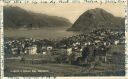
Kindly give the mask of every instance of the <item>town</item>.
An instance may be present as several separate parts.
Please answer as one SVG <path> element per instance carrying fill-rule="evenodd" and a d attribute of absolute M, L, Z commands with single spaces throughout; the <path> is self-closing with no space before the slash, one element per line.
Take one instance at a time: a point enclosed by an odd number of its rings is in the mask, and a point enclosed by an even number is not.
<path fill-rule="evenodd" d="M 30 38 L 13 39 L 5 38 L 5 58 L 6 56 L 6 55 L 19 56 L 21 57 L 21 61 L 26 60 L 28 60 L 23 57 L 26 55 L 42 55 L 45 59 L 45 56 L 48 60 L 51 56 L 51 60 L 50 61 L 57 63 L 65 63 L 81 65 L 82 64 L 87 64 L 87 63 L 99 61 L 105 63 L 111 63 L 112 61 L 113 55 L 114 53 L 124 54 L 124 52 L 115 52 L 117 51 L 112 52 L 111 50 L 115 50 L 111 47 L 117 47 L 117 49 L 121 47 L 124 49 L 120 51 L 124 51 L 126 50 L 122 47 L 125 45 L 125 33 L 122 31 L 117 30 L 101 29 L 97 29 L 99 30 L 94 30 L 88 34 L 85 33 L 73 36 L 68 37 L 64 37 L 63 39 L 58 41 L 56 40 L 50 40 L 46 39 L 42 40 Z M 113 62 L 115 62 L 114 60 Z"/>

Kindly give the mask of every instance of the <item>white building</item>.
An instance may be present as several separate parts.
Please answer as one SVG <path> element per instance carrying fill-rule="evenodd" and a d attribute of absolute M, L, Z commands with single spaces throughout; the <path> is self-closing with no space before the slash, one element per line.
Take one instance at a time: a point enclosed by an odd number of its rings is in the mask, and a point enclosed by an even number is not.
<path fill-rule="evenodd" d="M 114 41 L 115 45 L 119 44 L 119 40 L 116 40 Z"/>
<path fill-rule="evenodd" d="M 44 51 L 43 53 L 42 51 L 43 55 L 46 55 L 47 52 Z"/>
<path fill-rule="evenodd" d="M 54 48 L 51 46 L 47 46 L 47 51 L 52 50 Z"/>
<path fill-rule="evenodd" d="M 13 55 L 17 54 L 17 48 L 12 48 L 12 54 L 15 54 Z"/>
<path fill-rule="evenodd" d="M 72 53 L 72 48 L 68 48 L 67 51 L 67 55 L 73 54 Z"/>
<path fill-rule="evenodd" d="M 27 53 L 31 55 L 37 54 L 37 46 L 35 45 L 28 47 L 25 53 Z"/>

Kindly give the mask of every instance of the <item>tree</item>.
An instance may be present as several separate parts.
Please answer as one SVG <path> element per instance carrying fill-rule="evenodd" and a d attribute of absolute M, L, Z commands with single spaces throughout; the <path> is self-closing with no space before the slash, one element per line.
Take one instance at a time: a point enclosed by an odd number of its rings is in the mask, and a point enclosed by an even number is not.
<path fill-rule="evenodd" d="M 68 54 L 67 56 L 66 52 L 61 52 L 63 53 L 59 53 L 55 58 L 56 62 L 59 63 L 67 63 L 68 59 Z"/>
<path fill-rule="evenodd" d="M 89 48 L 88 47 L 84 47 L 82 53 L 82 58 L 85 59 L 87 58 L 89 52 Z"/>
<path fill-rule="evenodd" d="M 68 58 L 68 62 L 69 64 L 73 64 L 73 63 L 75 60 L 75 53 L 71 53 L 73 54 L 70 54 Z"/>

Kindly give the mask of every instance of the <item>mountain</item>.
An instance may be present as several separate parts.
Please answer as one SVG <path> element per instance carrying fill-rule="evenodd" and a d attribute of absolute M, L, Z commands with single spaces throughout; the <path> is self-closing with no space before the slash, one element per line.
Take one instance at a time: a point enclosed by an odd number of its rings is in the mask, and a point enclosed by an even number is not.
<path fill-rule="evenodd" d="M 36 13 L 22 9 L 22 8 L 14 6 L 4 6 L 4 12 L 3 10 L 4 14 L 4 27 L 7 28 L 24 28 L 22 27 L 27 28 L 35 28 L 39 27 L 37 28 L 48 27 L 66 27 L 71 26 L 71 24 L 68 19 L 62 18 L 63 17 L 51 16 L 45 14 L 37 13 Z"/>
<path fill-rule="evenodd" d="M 94 29 L 100 29 L 104 28 L 113 29 L 124 29 L 125 27 L 124 28 L 125 24 L 125 19 L 120 17 L 115 17 L 115 16 L 100 8 L 94 8 L 96 9 L 92 9 L 88 10 L 81 15 L 75 22 L 72 26 L 72 27 L 67 30 L 70 31 L 84 31 L 84 32 L 93 30 Z"/>

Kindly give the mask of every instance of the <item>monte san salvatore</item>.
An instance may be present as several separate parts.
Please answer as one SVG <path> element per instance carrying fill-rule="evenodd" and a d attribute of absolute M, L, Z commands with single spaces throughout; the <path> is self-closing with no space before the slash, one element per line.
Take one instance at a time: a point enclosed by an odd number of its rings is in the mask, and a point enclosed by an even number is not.
<path fill-rule="evenodd" d="M 101 28 L 106 29 L 124 29 L 125 25 L 125 18 L 119 17 L 117 17 L 108 12 L 103 9 L 99 8 L 94 8 L 96 9 L 92 9 L 88 10 L 81 15 L 79 17 L 72 26 L 72 27 L 67 30 L 72 31 L 84 31 L 82 32 L 90 31 L 94 29 L 103 29 Z"/>

